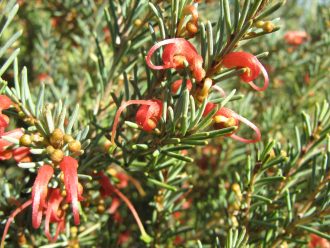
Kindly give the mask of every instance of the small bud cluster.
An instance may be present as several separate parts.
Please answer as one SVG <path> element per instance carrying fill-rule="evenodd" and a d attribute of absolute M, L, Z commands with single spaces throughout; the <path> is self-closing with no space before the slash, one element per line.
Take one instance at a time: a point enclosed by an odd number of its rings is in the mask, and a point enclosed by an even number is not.
<path fill-rule="evenodd" d="M 51 160 L 55 163 L 60 163 L 64 156 L 64 147 L 67 145 L 68 150 L 72 153 L 80 153 L 81 151 L 81 145 L 80 141 L 74 139 L 71 135 L 67 134 L 64 134 L 62 130 L 58 128 L 56 128 L 51 134 L 49 138 L 48 139 L 48 144 L 49 144 L 46 149 L 48 155 L 49 153 Z"/>

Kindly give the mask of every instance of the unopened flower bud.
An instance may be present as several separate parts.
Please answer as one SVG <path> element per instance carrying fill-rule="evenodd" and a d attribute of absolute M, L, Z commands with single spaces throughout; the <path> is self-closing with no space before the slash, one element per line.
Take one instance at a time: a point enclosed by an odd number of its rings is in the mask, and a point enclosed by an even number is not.
<path fill-rule="evenodd" d="M 55 149 L 51 155 L 50 156 L 50 157 L 52 161 L 57 163 L 61 162 L 62 158 L 63 160 L 64 155 L 63 151 L 59 149 Z"/>
<path fill-rule="evenodd" d="M 78 232 L 78 228 L 76 226 L 72 226 L 70 229 L 70 233 L 72 237 L 76 237 Z"/>
<path fill-rule="evenodd" d="M 68 134 L 65 134 L 63 140 L 64 138 L 64 142 L 67 143 L 68 143 L 74 140 L 72 136 Z"/>
<path fill-rule="evenodd" d="M 142 20 L 141 19 L 137 19 L 134 21 L 134 25 L 137 27 L 140 27 L 142 24 Z"/>
<path fill-rule="evenodd" d="M 97 211 L 100 215 L 101 214 L 105 212 L 105 206 L 103 205 L 98 205 L 97 207 Z"/>
<path fill-rule="evenodd" d="M 25 135 L 22 135 L 19 141 L 20 145 L 25 146 L 29 146 L 32 142 L 31 136 L 27 134 L 23 134 Z"/>
<path fill-rule="evenodd" d="M 81 148 L 81 144 L 78 140 L 75 140 L 71 141 L 68 145 L 68 147 L 71 152 L 79 152 Z"/>
<path fill-rule="evenodd" d="M 266 21 L 263 26 L 264 27 L 262 27 L 265 32 L 269 33 L 273 31 L 275 27 L 275 26 L 272 22 L 268 21 Z"/>
<path fill-rule="evenodd" d="M 55 150 L 56 149 L 52 146 L 51 145 L 47 146 L 46 150 L 47 154 L 52 154 Z"/>
<path fill-rule="evenodd" d="M 263 28 L 265 24 L 265 22 L 260 20 L 254 23 L 255 28 L 256 27 L 259 28 Z"/>
<path fill-rule="evenodd" d="M 192 35 L 197 33 L 198 31 L 198 26 L 196 25 L 197 24 L 191 21 L 189 21 L 186 25 L 186 29 L 189 33 L 190 34 Z"/>
<path fill-rule="evenodd" d="M 64 134 L 63 133 L 61 129 L 57 128 L 52 132 L 50 139 L 50 143 L 55 147 L 60 147 L 62 145 L 63 141 Z"/>

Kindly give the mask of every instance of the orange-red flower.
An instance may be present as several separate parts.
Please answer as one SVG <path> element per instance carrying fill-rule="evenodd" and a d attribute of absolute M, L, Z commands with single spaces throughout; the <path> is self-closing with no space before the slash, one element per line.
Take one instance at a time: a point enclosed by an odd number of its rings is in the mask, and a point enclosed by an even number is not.
<path fill-rule="evenodd" d="M 136 123 L 141 126 L 142 126 L 143 130 L 149 132 L 156 128 L 157 124 L 161 117 L 162 113 L 162 102 L 159 100 L 151 100 L 149 101 L 155 104 L 149 105 L 144 105 L 144 104 L 140 106 L 136 114 Z"/>
<path fill-rule="evenodd" d="M 245 52 L 231 52 L 233 53 L 226 54 L 223 59 L 222 62 L 223 66 L 227 68 L 232 68 L 236 67 L 241 68 L 245 68 L 247 71 L 241 74 L 240 77 L 243 81 L 247 83 L 254 89 L 258 91 L 263 91 L 267 89 L 269 82 L 268 74 L 265 68 L 264 67 L 255 56 L 249 53 Z M 264 83 L 262 87 L 260 87 L 254 84 L 253 80 L 254 80 L 259 76 L 260 72 L 262 72 L 264 77 Z"/>
<path fill-rule="evenodd" d="M 73 216 L 75 225 L 77 225 L 80 223 L 79 210 L 79 201 L 83 200 L 82 193 L 83 188 L 81 186 L 79 187 L 77 170 L 78 168 L 78 161 L 75 159 L 69 156 L 65 156 L 62 161 L 61 161 L 59 166 L 63 173 L 64 177 L 64 182 L 66 190 L 66 201 L 72 205 Z"/>
<path fill-rule="evenodd" d="M 202 66 L 203 66 L 203 59 L 198 53 L 194 46 L 188 41 L 182 38 L 173 38 L 171 39 L 167 39 L 159 42 L 152 47 L 149 51 L 146 57 L 146 61 L 149 67 L 154 70 L 160 70 L 172 68 L 175 69 L 183 69 L 185 60 L 189 65 L 189 67 L 195 79 L 199 82 L 205 77 L 205 71 Z M 163 65 L 155 65 L 151 62 L 151 58 L 154 52 L 164 45 L 164 50 L 162 55 Z"/>
<path fill-rule="evenodd" d="M 135 104 L 136 105 L 141 105 L 136 114 L 136 123 L 141 126 L 143 130 L 149 132 L 156 128 L 157 124 L 161 117 L 162 113 L 162 102 L 159 100 L 130 100 L 128 101 L 123 103 L 119 108 L 115 116 L 111 137 L 111 143 L 114 144 L 115 136 L 116 136 L 116 132 L 119 121 L 120 116 L 124 109 L 131 105 Z"/>
<path fill-rule="evenodd" d="M 251 122 L 245 118 L 237 114 L 237 113 L 230 109 L 223 107 L 217 111 L 213 117 L 214 123 L 214 128 L 216 129 L 220 129 L 232 126 L 239 126 L 241 122 L 245 124 L 255 131 L 255 138 L 251 139 L 247 139 L 239 136 L 235 134 L 237 132 L 235 131 L 231 134 L 227 135 L 234 139 L 241 142 L 246 143 L 255 143 L 260 141 L 261 139 L 261 135 L 260 131 L 257 126 L 256 126 Z M 204 111 L 203 116 L 206 116 L 210 111 L 214 109 L 216 105 L 212 103 L 208 103 Z"/>

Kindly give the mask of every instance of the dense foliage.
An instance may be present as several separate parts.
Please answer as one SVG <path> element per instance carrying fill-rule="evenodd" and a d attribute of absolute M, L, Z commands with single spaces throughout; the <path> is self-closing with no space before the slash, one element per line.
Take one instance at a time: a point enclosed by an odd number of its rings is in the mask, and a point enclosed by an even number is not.
<path fill-rule="evenodd" d="M 10 247 L 248 247 L 330 247 L 330 105 L 330 3 L 326 0 L 166 0 L 50 0 L 24 1 L 5 0 L 0 2 L 0 214 L 3 246 Z"/>

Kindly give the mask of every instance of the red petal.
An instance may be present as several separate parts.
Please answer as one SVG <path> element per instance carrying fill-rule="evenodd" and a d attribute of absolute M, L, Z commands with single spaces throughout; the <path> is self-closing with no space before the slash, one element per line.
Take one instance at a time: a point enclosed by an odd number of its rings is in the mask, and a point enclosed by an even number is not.
<path fill-rule="evenodd" d="M 33 186 L 32 191 L 32 225 L 36 230 L 40 226 L 42 218 L 43 208 L 44 208 L 46 203 L 45 201 L 47 196 L 48 190 L 48 184 L 54 172 L 53 168 L 49 165 L 43 165 L 43 166 L 39 168 L 38 173 Z"/>
<path fill-rule="evenodd" d="M 183 82 L 183 81 L 184 80 L 180 79 L 172 83 L 171 88 L 172 94 L 176 94 L 181 86 Z M 191 80 L 188 79 L 186 82 L 186 87 L 188 90 L 189 92 L 192 88 L 192 84 Z"/>
<path fill-rule="evenodd" d="M 8 151 L 1 151 L 0 154 L 0 160 L 9 160 L 12 156 L 12 151 L 10 150 L 6 150 Z"/>
<path fill-rule="evenodd" d="M 74 222 L 76 226 L 80 223 L 78 199 L 78 174 L 77 176 L 78 161 L 73 158 L 69 156 L 65 156 L 61 162 L 60 167 L 64 175 L 64 183 L 66 188 L 67 196 L 66 198 L 67 202 L 71 202 L 73 214 Z"/>
<path fill-rule="evenodd" d="M 208 102 L 205 108 L 203 113 L 203 117 L 207 116 L 215 107 L 216 105 L 214 103 Z"/>
<path fill-rule="evenodd" d="M 30 154 L 30 148 L 26 147 L 20 147 L 18 148 L 13 150 L 13 155 L 16 162 L 20 162 Z"/>
<path fill-rule="evenodd" d="M 109 179 L 104 173 L 104 172 L 101 171 L 96 174 L 99 178 L 98 180 L 101 186 L 100 192 L 102 197 L 104 197 L 111 196 L 114 191 L 114 188 Z"/>
<path fill-rule="evenodd" d="M 9 123 L 9 119 L 8 116 L 4 115 L 5 114 L 0 114 L 0 127 L 4 129 L 5 128 L 7 127 Z M 3 130 L 0 134 L 0 137 L 3 133 Z"/>
<path fill-rule="evenodd" d="M 9 97 L 8 97 L 5 95 L 0 95 L 0 110 L 8 109 L 12 103 L 12 102 Z"/>
<path fill-rule="evenodd" d="M 16 139 L 20 139 L 20 137 L 25 133 L 21 130 L 23 129 L 16 129 L 3 133 L 2 137 L 8 137 Z M 0 152 L 5 150 L 8 146 L 12 145 L 12 143 L 4 139 L 0 138 Z"/>

